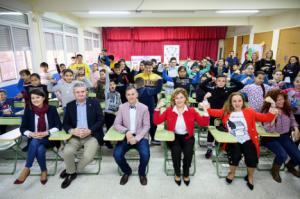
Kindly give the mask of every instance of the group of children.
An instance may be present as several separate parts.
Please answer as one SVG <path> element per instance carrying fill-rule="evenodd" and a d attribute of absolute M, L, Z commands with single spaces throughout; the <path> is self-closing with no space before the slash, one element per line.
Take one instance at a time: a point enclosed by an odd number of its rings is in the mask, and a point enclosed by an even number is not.
<path fill-rule="evenodd" d="M 151 125 L 150 132 L 152 144 L 161 144 L 154 139 L 156 128 L 153 122 L 153 114 L 155 106 L 157 102 L 157 95 L 161 92 L 163 85 L 166 93 L 170 93 L 177 88 L 185 88 L 191 97 L 195 93 L 197 102 L 201 102 L 207 98 L 212 108 L 222 108 L 229 95 L 234 92 L 240 91 L 248 101 L 249 106 L 260 112 L 263 106 L 265 97 L 270 90 L 275 89 L 281 89 L 283 93 L 286 93 L 292 108 L 296 123 L 300 124 L 300 76 L 298 76 L 300 66 L 298 57 L 292 56 L 286 66 L 281 70 L 277 69 L 275 60 L 272 59 L 272 52 L 268 51 L 265 59 L 258 60 L 256 53 L 253 53 L 252 58 L 247 57 L 244 63 L 239 66 L 238 59 L 231 54 L 227 59 L 220 59 L 215 63 L 208 57 L 192 63 L 189 58 L 181 67 L 173 56 L 167 65 L 157 64 L 156 60 L 146 61 L 142 61 L 138 67 L 129 68 L 123 58 L 116 63 L 113 56 L 107 56 L 104 49 L 98 59 L 98 63 L 94 63 L 91 68 L 87 64 L 83 62 L 83 56 L 79 54 L 72 58 L 73 62 L 67 69 L 64 63 L 59 65 L 55 59 L 57 74 L 51 75 L 48 71 L 48 64 L 43 61 L 40 65 L 40 74 L 32 73 L 28 70 L 23 70 L 19 72 L 20 78 L 17 87 L 20 92 L 14 99 L 24 99 L 27 106 L 28 104 L 28 95 L 31 90 L 36 89 L 43 90 L 46 94 L 51 93 L 52 97 L 57 97 L 60 102 L 62 107 L 65 108 L 67 103 L 74 100 L 73 89 L 74 84 L 80 82 L 84 82 L 89 89 L 96 93 L 96 98 L 101 102 L 105 103 L 104 115 L 106 128 L 108 129 L 113 125 L 118 108 L 122 103 L 126 102 L 125 92 L 127 87 L 131 84 L 135 84 L 139 95 L 139 101 L 147 105 L 150 113 L 150 119 Z M 0 90 L 0 117 L 14 115 L 13 100 L 7 99 L 6 90 Z M 214 138 L 208 133 L 207 144 L 208 149 L 204 157 L 211 158 Z M 210 120 L 210 125 L 215 125 L 213 116 Z M 1 133 L 5 132 L 6 127 L 1 126 Z M 113 148 L 110 143 L 106 143 L 109 148 Z"/>

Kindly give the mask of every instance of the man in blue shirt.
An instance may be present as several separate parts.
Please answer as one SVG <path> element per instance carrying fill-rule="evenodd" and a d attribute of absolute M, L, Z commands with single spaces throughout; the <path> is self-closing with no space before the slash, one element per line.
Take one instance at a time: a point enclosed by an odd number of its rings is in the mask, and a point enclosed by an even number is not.
<path fill-rule="evenodd" d="M 63 125 L 64 130 L 72 135 L 71 139 L 69 140 L 64 149 L 64 161 L 66 168 L 60 175 L 60 177 L 65 179 L 60 187 L 64 188 L 68 187 L 71 183 L 77 176 L 77 172 L 81 172 L 85 167 L 87 165 L 93 160 L 96 153 L 99 148 L 99 144 L 102 144 L 103 140 L 103 131 L 102 127 L 103 121 L 103 116 L 100 104 L 96 99 L 87 98 L 87 86 L 83 83 L 75 83 L 73 90 L 75 99 L 67 104 L 66 109 L 64 116 Z M 76 166 L 75 162 L 75 155 L 80 148 L 84 147 L 83 157 L 81 158 Z"/>

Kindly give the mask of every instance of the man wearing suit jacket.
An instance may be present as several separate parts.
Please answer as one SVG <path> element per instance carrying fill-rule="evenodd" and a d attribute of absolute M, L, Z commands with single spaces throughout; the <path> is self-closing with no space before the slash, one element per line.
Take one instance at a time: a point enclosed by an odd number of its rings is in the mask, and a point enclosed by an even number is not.
<path fill-rule="evenodd" d="M 60 177 L 65 179 L 60 187 L 64 188 L 68 187 L 71 183 L 77 176 L 77 172 L 82 171 L 86 165 L 90 163 L 93 160 L 96 153 L 99 148 L 99 144 L 103 143 L 102 142 L 103 136 L 103 128 L 102 130 L 103 118 L 102 111 L 99 102 L 95 99 L 87 98 L 87 86 L 83 83 L 76 83 L 73 89 L 75 100 L 68 103 L 66 107 L 66 111 L 64 117 L 63 126 L 64 130 L 72 135 L 71 139 L 69 140 L 64 149 L 64 161 L 66 168 L 60 175 Z M 84 146 L 84 151 L 83 156 L 78 163 L 76 168 L 75 161 L 75 155 L 82 146 Z"/>
<path fill-rule="evenodd" d="M 138 92 L 134 87 L 130 86 L 126 89 L 126 97 L 128 101 L 120 106 L 115 119 L 114 127 L 117 131 L 126 134 L 125 139 L 117 144 L 114 151 L 114 158 L 116 162 L 124 174 L 120 181 L 120 185 L 124 185 L 128 182 L 129 176 L 133 173 L 125 158 L 125 154 L 129 149 L 134 148 L 139 152 L 140 158 L 140 162 L 138 171 L 140 179 L 140 183 L 143 185 L 147 184 L 146 172 L 146 168 L 148 164 L 150 156 L 149 144 L 148 139 L 148 132 L 150 128 L 150 118 L 149 114 L 148 107 L 138 101 Z"/>

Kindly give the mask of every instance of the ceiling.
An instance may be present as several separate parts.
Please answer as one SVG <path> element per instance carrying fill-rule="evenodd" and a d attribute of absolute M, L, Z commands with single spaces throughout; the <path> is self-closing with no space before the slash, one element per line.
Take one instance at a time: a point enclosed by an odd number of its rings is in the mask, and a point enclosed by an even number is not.
<path fill-rule="evenodd" d="M 27 6 L 27 9 L 42 12 L 56 12 L 71 15 L 80 18 L 125 18 L 148 18 L 167 17 L 165 18 L 174 17 L 186 18 L 197 17 L 233 17 L 264 16 L 268 16 L 277 15 L 283 12 L 286 12 L 290 10 L 300 9 L 300 0 L 222 0 L 147 0 L 1 0 L 1 2 L 9 1 L 10 2 L 21 3 Z M 230 10 L 235 10 L 256 9 L 260 12 L 253 14 L 246 13 L 240 14 L 217 14 L 215 10 Z M 90 15 L 88 11 L 130 11 L 130 14 L 126 15 Z"/>

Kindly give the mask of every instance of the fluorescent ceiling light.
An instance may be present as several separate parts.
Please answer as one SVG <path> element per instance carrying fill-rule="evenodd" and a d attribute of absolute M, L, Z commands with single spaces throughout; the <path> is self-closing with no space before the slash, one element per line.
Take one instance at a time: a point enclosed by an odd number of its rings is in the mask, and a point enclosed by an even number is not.
<path fill-rule="evenodd" d="M 258 10 L 218 10 L 220 11 L 216 11 L 216 13 L 231 14 L 247 13 L 257 13 L 260 11 Z"/>
<path fill-rule="evenodd" d="M 20 12 L 0 12 L 0 15 L 24 15 Z"/>
<path fill-rule="evenodd" d="M 126 15 L 131 13 L 128 11 L 89 11 L 89 14 L 96 15 Z"/>

